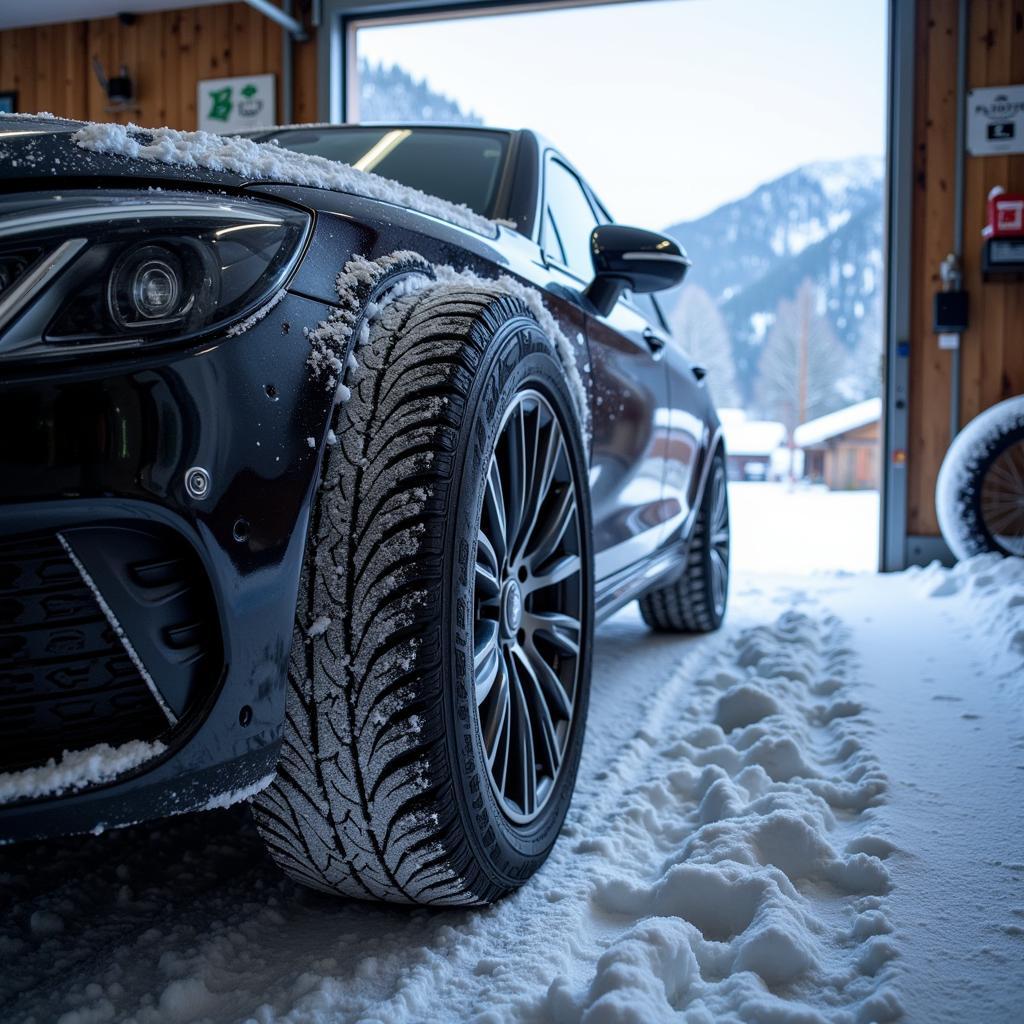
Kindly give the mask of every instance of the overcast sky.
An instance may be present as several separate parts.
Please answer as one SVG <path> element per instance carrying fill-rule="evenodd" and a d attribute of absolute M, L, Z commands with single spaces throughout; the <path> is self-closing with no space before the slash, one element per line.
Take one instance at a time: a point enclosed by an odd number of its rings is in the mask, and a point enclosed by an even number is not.
<path fill-rule="evenodd" d="M 358 53 L 372 60 L 398 64 L 498 127 L 531 127 L 549 136 L 584 173 L 617 220 L 656 228 L 702 214 L 803 163 L 884 152 L 886 0 L 661 0 L 578 9 L 388 26 L 359 30 Z"/>

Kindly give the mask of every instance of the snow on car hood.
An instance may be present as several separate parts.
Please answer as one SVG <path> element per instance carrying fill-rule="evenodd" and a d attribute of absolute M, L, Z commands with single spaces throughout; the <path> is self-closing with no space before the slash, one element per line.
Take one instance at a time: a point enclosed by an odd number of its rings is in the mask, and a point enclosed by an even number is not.
<path fill-rule="evenodd" d="M 227 137 L 205 132 L 189 132 L 166 128 L 145 129 L 134 125 L 86 123 L 71 136 L 75 144 L 88 151 L 171 165 L 234 173 L 251 180 L 263 180 L 301 185 L 348 193 L 386 202 L 429 215 L 489 237 L 497 237 L 499 224 L 478 214 L 465 205 L 455 204 L 375 174 L 357 170 L 351 166 L 314 155 L 297 153 L 283 148 L 275 142 L 259 143 L 243 138 Z"/>

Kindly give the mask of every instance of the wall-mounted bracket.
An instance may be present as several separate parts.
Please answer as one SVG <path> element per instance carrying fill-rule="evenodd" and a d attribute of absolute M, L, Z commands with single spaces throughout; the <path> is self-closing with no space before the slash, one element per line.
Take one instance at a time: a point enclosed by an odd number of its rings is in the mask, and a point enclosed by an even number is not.
<path fill-rule="evenodd" d="M 291 14 L 275 5 L 269 0 L 244 0 L 248 5 L 279 25 L 289 33 L 294 41 L 304 41 L 309 37 L 302 23 Z"/>

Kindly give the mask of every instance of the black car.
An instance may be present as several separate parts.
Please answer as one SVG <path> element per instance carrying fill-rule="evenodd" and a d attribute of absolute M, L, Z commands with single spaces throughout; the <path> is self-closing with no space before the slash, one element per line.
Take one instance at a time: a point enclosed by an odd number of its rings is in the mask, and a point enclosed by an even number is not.
<path fill-rule="evenodd" d="M 679 284 L 689 261 L 671 238 L 614 224 L 593 191 L 557 150 L 532 132 L 403 125 L 283 128 L 251 141 L 21 117 L 0 119 L 0 838 L 6 841 L 107 828 L 251 798 L 256 822 L 276 862 L 304 884 L 357 897 L 460 905 L 490 901 L 524 883 L 550 852 L 571 798 L 584 733 L 594 627 L 632 599 L 654 630 L 688 632 L 717 629 L 726 609 L 729 539 L 723 441 L 702 370 L 674 345 L 652 293 Z"/>

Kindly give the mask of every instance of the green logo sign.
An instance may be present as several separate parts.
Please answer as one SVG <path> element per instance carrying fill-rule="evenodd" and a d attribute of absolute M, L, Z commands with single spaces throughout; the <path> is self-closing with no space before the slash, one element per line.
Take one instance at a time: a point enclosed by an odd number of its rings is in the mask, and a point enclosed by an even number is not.
<path fill-rule="evenodd" d="M 207 116 L 212 120 L 227 121 L 230 117 L 233 105 L 232 98 L 232 88 L 229 86 L 219 90 L 210 91 L 211 108 Z M 256 90 L 251 85 L 246 88 Z"/>

